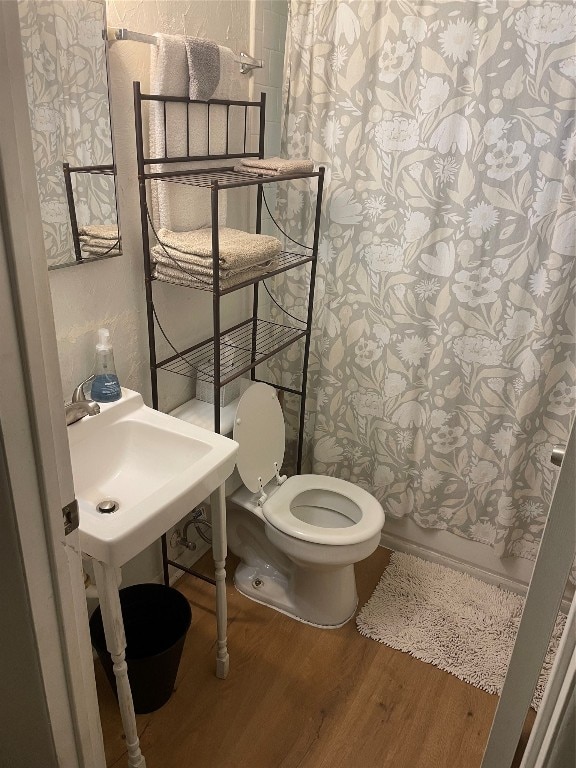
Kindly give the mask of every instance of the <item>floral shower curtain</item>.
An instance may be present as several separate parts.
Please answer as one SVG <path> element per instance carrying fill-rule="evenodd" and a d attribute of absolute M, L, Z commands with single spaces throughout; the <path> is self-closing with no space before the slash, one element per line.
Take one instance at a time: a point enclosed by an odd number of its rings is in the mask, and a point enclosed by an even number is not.
<path fill-rule="evenodd" d="M 576 369 L 574 364 L 576 221 L 574 202 L 576 147 L 576 7 L 570 2 L 383 0 L 377 1 L 291 0 L 289 17 L 283 150 L 290 157 L 310 156 L 327 170 L 309 379 L 306 439 L 312 471 L 341 477 L 367 488 L 380 499 L 389 517 L 409 515 L 423 527 L 444 529 L 494 546 L 498 553 L 534 557 L 556 478 L 548 460 L 553 446 L 565 444 L 576 403 Z M 294 181 L 278 193 L 280 222 L 296 240 L 311 223 L 305 188 Z M 306 275 L 291 272 L 277 279 L 277 297 L 291 313 L 303 315 Z M 273 370 L 277 382 L 289 385 L 295 381 L 299 363 L 286 357 Z"/>

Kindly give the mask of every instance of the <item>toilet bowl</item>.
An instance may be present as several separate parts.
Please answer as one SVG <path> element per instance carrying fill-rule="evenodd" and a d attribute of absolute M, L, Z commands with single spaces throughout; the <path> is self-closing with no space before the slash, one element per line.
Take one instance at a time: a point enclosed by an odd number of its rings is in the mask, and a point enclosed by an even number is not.
<path fill-rule="evenodd" d="M 353 617 L 357 605 L 354 564 L 369 556 L 379 544 L 384 515 L 381 504 L 366 491 L 346 481 L 322 475 L 300 475 L 287 478 L 279 475 L 284 455 L 285 435 L 284 418 L 274 389 L 267 384 L 255 383 L 241 396 L 236 413 L 233 436 L 239 444 L 237 468 L 244 485 L 231 495 L 227 513 L 228 547 L 241 559 L 234 576 L 235 587 L 244 595 L 301 621 L 320 627 L 339 627 Z"/>

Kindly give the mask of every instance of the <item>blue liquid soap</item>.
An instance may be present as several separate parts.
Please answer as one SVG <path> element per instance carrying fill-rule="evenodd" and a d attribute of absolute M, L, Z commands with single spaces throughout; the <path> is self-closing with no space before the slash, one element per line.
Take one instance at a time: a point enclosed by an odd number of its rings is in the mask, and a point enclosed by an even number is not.
<path fill-rule="evenodd" d="M 116 373 L 112 348 L 109 337 L 109 331 L 106 329 L 99 329 L 99 342 L 96 346 L 96 370 L 95 377 L 92 383 L 91 392 L 91 396 L 94 401 L 103 403 L 112 402 L 120 399 L 122 394 L 118 377 Z"/>
<path fill-rule="evenodd" d="M 91 394 L 92 399 L 98 402 L 112 402 L 121 398 L 121 390 L 118 377 L 115 373 L 112 374 L 100 374 L 96 376 L 92 383 Z"/>

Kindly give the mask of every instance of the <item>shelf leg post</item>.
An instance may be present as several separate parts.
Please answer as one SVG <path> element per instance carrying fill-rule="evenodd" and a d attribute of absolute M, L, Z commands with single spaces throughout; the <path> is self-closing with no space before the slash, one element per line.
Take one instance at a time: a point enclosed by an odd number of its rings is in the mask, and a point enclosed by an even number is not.
<path fill-rule="evenodd" d="M 161 547 L 163 570 L 163 580 L 165 586 L 170 586 L 169 571 L 168 561 L 167 538 L 166 532 L 161 537 Z"/>
<path fill-rule="evenodd" d="M 149 234 L 144 152 L 144 137 L 142 115 L 140 83 L 134 81 L 134 106 L 137 162 L 139 186 L 140 219 L 141 227 L 146 298 L 150 372 L 151 378 L 151 385 L 152 405 L 154 409 L 158 409 L 158 394 L 156 360 L 155 328 L 154 321 L 154 308 L 152 286 L 152 269 L 150 261 L 150 241 Z"/>
<path fill-rule="evenodd" d="M 227 677 L 229 669 L 229 656 L 227 648 L 227 603 L 225 579 L 226 575 L 225 564 L 227 552 L 225 485 L 224 483 L 212 493 L 210 498 L 211 508 L 212 538 L 212 546 L 215 569 L 216 591 L 217 650 L 216 669 L 216 677 L 223 679 Z"/>
<path fill-rule="evenodd" d="M 257 234 L 260 234 L 262 229 L 262 213 L 263 191 L 263 187 L 260 183 L 257 187 L 256 215 L 256 223 L 255 230 Z"/>
<path fill-rule="evenodd" d="M 213 378 L 214 410 L 214 431 L 220 434 L 220 407 L 221 359 L 220 316 L 220 287 L 219 268 L 220 264 L 219 255 L 219 214 L 218 181 L 214 180 L 211 192 L 212 242 L 213 278 L 213 330 L 214 346 L 213 351 L 214 355 Z"/>
<path fill-rule="evenodd" d="M 259 282 L 256 282 L 253 287 L 253 294 L 252 315 L 253 321 L 252 336 L 251 359 L 252 364 L 254 364 L 256 357 L 257 323 L 259 299 Z M 262 211 L 263 189 L 262 185 L 258 185 L 257 190 L 256 219 L 256 233 L 260 235 L 262 227 Z M 250 376 L 252 381 L 256 381 L 256 368 L 252 367 L 250 371 Z M 261 126 L 261 132 L 263 130 Z"/>
<path fill-rule="evenodd" d="M 307 331 L 304 350 L 303 361 L 302 388 L 299 423 L 299 430 L 296 471 L 299 475 L 302 469 L 303 449 L 305 422 L 307 387 L 308 369 L 312 327 L 314 300 L 315 282 L 320 226 L 321 212 L 324 178 L 324 167 L 320 167 L 319 171 L 314 230 L 313 246 L 312 250 L 313 258 L 311 264 L 310 283 L 307 316 Z"/>
<path fill-rule="evenodd" d="M 263 160 L 265 153 L 265 139 L 266 117 L 266 93 L 261 91 L 260 98 L 259 131 L 259 146 L 258 150 L 259 158 Z"/>
<path fill-rule="evenodd" d="M 266 103 L 266 93 L 261 91 L 260 98 L 259 123 L 259 144 L 258 151 L 260 160 L 264 158 L 265 152 Z M 253 290 L 253 309 L 252 352 L 251 359 L 252 365 L 255 361 L 256 357 L 257 323 L 258 310 L 259 288 L 259 282 L 255 282 Z M 255 230 L 258 235 L 262 230 L 262 215 L 263 187 L 260 183 L 257 187 L 256 218 L 256 225 Z M 256 368 L 252 367 L 250 371 L 250 376 L 252 381 L 256 381 Z"/>
<path fill-rule="evenodd" d="M 82 256 L 75 205 L 72 181 L 70 173 L 70 163 L 63 163 L 63 168 L 65 187 L 67 198 L 71 227 L 72 238 L 74 247 L 76 261 L 81 262 L 82 260 Z"/>
<path fill-rule="evenodd" d="M 256 368 L 254 365 L 256 358 L 256 353 L 257 333 L 258 327 L 257 320 L 258 316 L 259 294 L 259 284 L 258 282 L 254 284 L 253 296 L 252 319 L 252 328 L 251 351 L 251 359 L 252 367 L 250 371 L 251 378 L 254 382 L 256 378 Z"/>
<path fill-rule="evenodd" d="M 112 658 L 118 696 L 118 700 L 127 747 L 129 768 L 146 768 L 145 759 L 141 752 L 139 742 L 132 696 L 125 657 L 126 641 L 120 602 L 117 577 L 115 567 L 93 560 L 95 578 L 101 609 L 107 648 Z"/>

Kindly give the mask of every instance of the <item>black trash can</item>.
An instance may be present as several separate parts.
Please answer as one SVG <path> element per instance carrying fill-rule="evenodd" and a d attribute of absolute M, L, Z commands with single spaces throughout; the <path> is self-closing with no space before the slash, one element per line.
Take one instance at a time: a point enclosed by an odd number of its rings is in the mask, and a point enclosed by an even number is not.
<path fill-rule="evenodd" d="M 156 710 L 166 703 L 172 694 L 186 635 L 191 623 L 192 614 L 190 606 L 185 597 L 175 589 L 158 584 L 138 584 L 120 590 L 119 594 L 127 642 L 126 659 L 135 712 L 142 715 Z M 107 650 L 100 607 L 90 617 L 91 640 L 113 689 L 116 694 L 116 684 L 111 657 Z"/>

